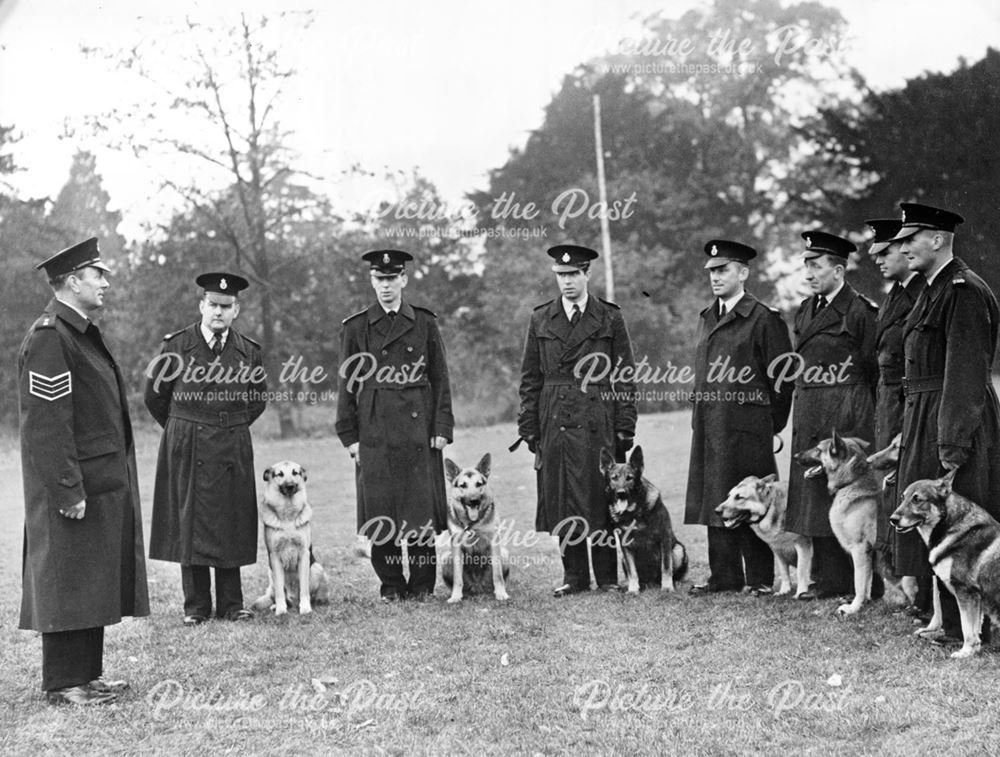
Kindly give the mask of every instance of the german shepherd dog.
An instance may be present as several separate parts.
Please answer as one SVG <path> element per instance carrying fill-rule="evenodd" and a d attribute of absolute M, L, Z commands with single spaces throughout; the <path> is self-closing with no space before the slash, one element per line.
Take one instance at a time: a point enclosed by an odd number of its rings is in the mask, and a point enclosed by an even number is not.
<path fill-rule="evenodd" d="M 288 606 L 297 604 L 300 615 L 312 612 L 312 603 L 326 602 L 328 595 L 327 579 L 324 568 L 313 556 L 310 524 L 312 511 L 307 499 L 305 468 L 289 460 L 273 464 L 263 472 L 263 479 L 266 483 L 258 508 L 260 518 L 264 526 L 264 540 L 268 555 L 269 569 L 269 584 L 266 592 L 253 603 L 254 610 L 266 610 L 273 606 L 276 615 L 286 615 Z"/>
<path fill-rule="evenodd" d="M 640 587 L 638 565 L 655 562 L 660 572 L 660 589 L 673 592 L 675 581 L 683 578 L 688 568 L 688 561 L 685 547 L 674 535 L 669 514 L 664 505 L 659 490 L 643 477 L 644 463 L 642 447 L 636 446 L 626 463 L 616 463 L 606 449 L 602 449 L 600 455 L 600 469 L 605 478 L 607 503 L 618 541 L 624 555 L 629 593 L 639 593 Z"/>
<path fill-rule="evenodd" d="M 940 479 L 915 481 L 906 488 L 901 504 L 890 517 L 891 524 L 900 532 L 917 530 L 928 547 L 930 564 L 934 573 L 955 596 L 959 609 L 964 640 L 963 646 L 951 655 L 954 659 L 976 655 L 981 647 L 981 631 L 984 609 L 996 623 L 1000 623 L 1000 523 L 978 505 L 953 491 L 952 485 L 955 474 L 953 469 Z M 939 631 L 942 625 L 940 599 L 935 581 L 934 615 L 929 626 L 916 633 L 921 634 Z"/>
<path fill-rule="evenodd" d="M 829 514 L 830 525 L 842 548 L 849 553 L 853 561 L 855 594 L 852 602 L 838 606 L 838 614 L 847 615 L 856 614 L 871 597 L 871 584 L 873 579 L 879 496 L 881 485 L 867 461 L 866 448 L 869 442 L 851 437 L 840 437 L 834 429 L 831 437 L 820 442 L 814 447 L 794 455 L 796 461 L 808 467 L 804 477 L 815 478 L 826 473 L 828 489 L 833 498 Z"/>
<path fill-rule="evenodd" d="M 503 601 L 509 599 L 505 583 L 509 570 L 507 551 L 500 546 L 497 539 L 498 527 L 495 504 L 487 485 L 491 470 L 491 456 L 487 452 L 474 468 L 459 468 L 450 458 L 444 461 L 449 488 L 447 519 L 451 542 L 451 550 L 442 561 L 442 579 L 452 590 L 448 603 L 460 602 L 467 585 L 471 593 L 485 593 L 491 590 L 496 600 Z"/>
<path fill-rule="evenodd" d="M 809 590 L 813 547 L 811 538 L 790 532 L 785 530 L 788 484 L 778 481 L 775 473 L 763 477 L 748 476 L 731 489 L 726 500 L 715 509 L 727 528 L 735 528 L 744 523 L 748 523 L 756 534 L 771 548 L 777 565 L 780 585 L 777 595 L 788 595 L 791 591 L 789 564 L 797 565 L 796 598 L 800 597 Z"/>

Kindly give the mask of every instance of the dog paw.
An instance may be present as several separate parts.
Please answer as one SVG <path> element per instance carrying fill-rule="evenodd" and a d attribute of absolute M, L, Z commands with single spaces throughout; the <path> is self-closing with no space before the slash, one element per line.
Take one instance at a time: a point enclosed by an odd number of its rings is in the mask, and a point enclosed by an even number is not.
<path fill-rule="evenodd" d="M 312 614 L 312 607 L 309 605 L 303 605 L 305 606 L 300 606 L 299 610 L 299 614 L 301 615 Z"/>
<path fill-rule="evenodd" d="M 837 612 L 840 615 L 844 616 L 857 614 L 860 611 L 861 607 L 853 604 L 843 604 L 838 607 Z"/>
<path fill-rule="evenodd" d="M 496 600 L 501 601 L 505 601 L 509 600 L 509 596 L 506 591 L 502 590 L 497 590 L 494 594 Z"/>
<path fill-rule="evenodd" d="M 914 631 L 913 635 L 926 639 L 931 639 L 938 638 L 944 635 L 943 629 L 929 626 L 926 627 L 920 628 Z"/>
<path fill-rule="evenodd" d="M 458 603 L 462 601 L 462 596 L 460 595 L 456 596 L 452 594 L 447 601 L 448 604 Z"/>
<path fill-rule="evenodd" d="M 963 646 L 962 648 L 952 653 L 950 658 L 961 659 L 971 657 L 976 655 L 979 650 L 977 647 L 969 647 Z"/>
<path fill-rule="evenodd" d="M 276 616 L 280 616 L 288 614 L 287 613 L 287 607 L 278 607 L 276 606 L 274 611 Z"/>

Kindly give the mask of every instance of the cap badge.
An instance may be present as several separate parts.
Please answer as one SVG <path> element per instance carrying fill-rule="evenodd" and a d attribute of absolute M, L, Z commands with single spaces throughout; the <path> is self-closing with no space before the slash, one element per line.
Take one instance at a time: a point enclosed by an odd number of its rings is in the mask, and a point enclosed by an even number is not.
<path fill-rule="evenodd" d="M 812 241 L 811 237 L 807 236 L 806 238 L 805 236 L 807 250 L 812 248 Z"/>
<path fill-rule="evenodd" d="M 384 253 L 383 258 L 383 264 L 387 265 L 390 263 L 391 259 L 389 253 Z"/>
<path fill-rule="evenodd" d="M 906 221 L 906 211 L 904 210 L 903 209 L 902 214 L 901 220 L 904 224 Z"/>
<path fill-rule="evenodd" d="M 710 251 L 710 255 L 714 256 L 718 255 L 718 250 L 716 245 L 713 245 Z"/>
<path fill-rule="evenodd" d="M 570 255 L 567 251 L 562 257 L 562 262 L 565 263 L 569 263 L 571 259 Z"/>
<path fill-rule="evenodd" d="M 220 289 L 224 290 L 228 288 L 228 284 L 225 278 L 221 278 L 220 280 L 219 287 Z"/>

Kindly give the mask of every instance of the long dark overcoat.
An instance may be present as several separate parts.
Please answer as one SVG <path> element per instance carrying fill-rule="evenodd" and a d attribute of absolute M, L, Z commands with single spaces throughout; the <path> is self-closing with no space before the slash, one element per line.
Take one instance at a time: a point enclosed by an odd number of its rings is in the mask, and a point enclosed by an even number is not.
<path fill-rule="evenodd" d="M 229 568 L 252 564 L 256 561 L 258 528 L 253 451 L 249 427 L 266 407 L 266 386 L 260 345 L 231 328 L 214 373 L 198 375 L 198 370 L 208 368 L 216 358 L 203 335 L 198 322 L 164 338 L 160 353 L 147 378 L 144 401 L 151 415 L 163 428 L 157 463 L 149 557 L 183 564 Z M 171 380 L 170 376 L 179 366 L 184 371 Z"/>
<path fill-rule="evenodd" d="M 961 464 L 953 484 L 955 491 L 971 499 L 995 516 L 1000 516 L 1000 407 L 989 376 L 998 333 L 998 303 L 990 288 L 962 260 L 955 258 L 943 267 L 918 299 L 904 327 L 906 393 L 898 485 L 900 493 L 915 480 L 943 475 L 942 459 Z M 924 575 L 927 568 L 926 550 L 921 542 L 912 544 L 913 550 L 898 555 L 896 570 L 904 575 Z"/>
<path fill-rule="evenodd" d="M 902 381 L 904 374 L 903 328 L 906 320 L 926 282 L 922 274 L 918 273 L 912 276 L 905 287 L 899 282 L 895 283 L 886 296 L 879 310 L 876 325 L 876 353 L 879 372 L 876 396 L 875 450 L 885 449 L 902 429 L 904 399 Z M 893 483 L 883 488 L 882 501 L 878 522 L 878 533 L 880 541 L 888 539 L 893 555 L 898 551 L 897 544 L 904 544 L 914 539 L 922 544 L 920 535 L 914 531 L 906 534 L 898 534 L 889 524 L 889 517 L 897 505 L 897 488 Z"/>
<path fill-rule="evenodd" d="M 377 539 L 387 538 L 385 523 L 392 523 L 394 539 L 403 529 L 408 536 L 419 536 L 447 529 L 445 484 L 441 451 L 431 448 L 430 441 L 436 435 L 452 441 L 454 424 L 445 349 L 433 312 L 404 302 L 395 317 L 389 317 L 378 303 L 346 319 L 342 327 L 336 431 L 344 447 L 360 442 L 360 464 L 356 469 L 358 530 Z"/>
<path fill-rule="evenodd" d="M 26 334 L 18 356 L 21 446 L 25 511 L 20 628 L 46 632 L 76 630 L 115 624 L 124 616 L 149 615 L 141 514 L 131 427 L 122 377 L 96 326 L 65 304 L 54 299 Z M 63 517 L 59 511 L 86 499 L 85 516 L 80 520 Z"/>
<path fill-rule="evenodd" d="M 730 488 L 748 475 L 764 476 L 777 471 L 773 448 L 773 435 L 781 431 L 787 422 L 792 400 L 792 386 L 790 382 L 776 388 L 767 371 L 774 360 L 792 351 L 788 329 L 778 312 L 765 306 L 749 293 L 745 294 L 720 321 L 716 302 L 701 312 L 695 364 L 693 431 L 686 499 L 685 523 L 723 527 L 722 519 L 713 511 L 726 497 Z"/>
<path fill-rule="evenodd" d="M 874 442 L 874 403 L 877 374 L 875 343 L 877 306 L 845 283 L 832 301 L 813 318 L 814 296 L 805 300 L 798 309 L 794 321 L 794 347 L 806 369 L 796 381 L 793 413 L 792 454 L 798 453 L 831 436 L 833 428 L 842 436 L 858 437 L 870 443 Z M 804 478 L 805 468 L 792 460 L 789 476 L 789 495 L 786 528 L 795 533 L 816 537 L 834 537 L 829 522 L 829 509 L 832 502 L 824 475 L 810 480 Z"/>
<path fill-rule="evenodd" d="M 604 480 L 600 470 L 600 449 L 614 453 L 616 433 L 634 436 L 637 416 L 634 398 L 635 385 L 626 370 L 634 366 L 633 352 L 625 321 L 618 307 L 591 295 L 579 322 L 572 327 L 559 298 L 538 306 L 532 313 L 524 347 L 520 388 L 519 434 L 522 438 L 538 440 L 536 530 L 549 532 L 558 527 L 559 536 L 582 535 L 584 522 L 591 533 L 608 529 L 609 515 L 604 496 Z M 604 368 L 621 370 L 622 380 L 612 382 L 613 375 L 599 376 Z M 583 358 L 581 377 L 574 376 L 574 367 Z M 594 378 L 584 386 L 581 379 Z"/>

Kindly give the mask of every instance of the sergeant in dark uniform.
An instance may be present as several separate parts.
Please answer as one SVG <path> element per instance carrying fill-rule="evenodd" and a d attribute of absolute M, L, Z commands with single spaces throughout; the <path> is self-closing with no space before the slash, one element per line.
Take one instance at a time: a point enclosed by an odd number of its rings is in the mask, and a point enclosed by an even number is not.
<path fill-rule="evenodd" d="M 903 332 L 905 360 L 904 392 L 905 398 L 898 486 L 900 493 L 915 480 L 940 477 L 946 471 L 958 468 L 952 487 L 996 517 L 1000 516 L 1000 410 L 990 374 L 998 332 L 998 302 L 984 281 L 953 253 L 954 229 L 964 220 L 958 214 L 922 204 L 902 203 L 902 227 L 893 241 L 899 241 L 911 269 L 922 274 L 928 282 L 907 318 Z M 961 626 L 955 600 L 946 588 L 940 585 L 945 637 L 961 641 Z M 912 543 L 915 551 L 899 556 L 908 565 L 928 559 L 921 543 Z"/>
<path fill-rule="evenodd" d="M 899 219 L 874 219 L 865 221 L 876 232 L 869 253 L 885 279 L 894 283 L 879 309 L 876 326 L 876 353 L 879 372 L 876 397 L 875 450 L 884 450 L 901 431 L 903 415 L 903 392 L 902 381 L 904 373 L 903 332 L 905 321 L 926 283 L 923 276 L 909 269 L 907 258 L 901 251 L 901 241 L 892 241 L 901 228 Z M 919 533 L 898 534 L 891 527 L 888 519 L 898 505 L 896 485 L 890 481 L 882 491 L 882 502 L 877 527 L 878 549 L 888 554 L 896 575 L 917 577 L 919 589 L 915 604 L 918 609 L 929 609 L 930 569 L 925 554 L 922 561 L 907 560 L 905 555 L 914 553 L 914 547 L 923 547 Z"/>
<path fill-rule="evenodd" d="M 715 509 L 725 499 L 730 488 L 749 475 L 763 476 L 777 473 L 772 437 L 784 428 L 790 412 L 792 393 L 790 384 L 776 387 L 767 370 L 775 359 L 792 352 L 788 329 L 777 311 L 765 306 L 743 288 L 750 272 L 749 261 L 757 255 L 752 247 L 726 240 L 710 240 L 704 248 L 710 259 L 706 263 L 715 300 L 701 312 L 695 366 L 695 396 L 692 423 L 693 432 L 686 501 L 685 523 L 707 525 L 710 577 L 706 584 L 692 586 L 691 594 L 741 590 L 746 584 L 755 595 L 772 593 L 774 557 L 770 549 L 746 523 L 732 530 L 725 527 Z"/>
<path fill-rule="evenodd" d="M 590 553 L 596 582 L 600 590 L 617 589 L 616 549 L 612 540 L 604 480 L 600 468 L 600 450 L 605 447 L 621 463 L 634 438 L 637 416 L 630 370 L 634 365 L 632 348 L 625 322 L 618 306 L 589 295 L 590 262 L 598 256 L 593 249 L 572 245 L 561 245 L 548 249 L 562 296 L 536 307 L 530 319 L 523 355 L 520 390 L 519 434 L 536 455 L 538 503 L 535 529 L 559 537 L 564 571 L 563 582 L 554 592 L 557 597 L 589 590 L 588 537 L 592 538 Z M 627 380 L 617 381 L 604 370 L 605 377 L 585 384 L 581 380 L 592 373 L 589 369 L 625 369 Z"/>
<path fill-rule="evenodd" d="M 435 535 L 447 528 L 445 483 L 441 450 L 452 441 L 454 423 L 445 350 L 433 312 L 403 301 L 401 292 L 408 282 L 404 264 L 414 258 L 409 253 L 397 250 L 376 250 L 361 256 L 370 265 L 371 281 L 377 301 L 368 308 L 343 320 L 336 432 L 356 463 L 358 533 L 371 538 L 371 563 L 379 579 L 381 600 L 387 602 L 410 598 L 422 600 L 432 596 L 436 575 Z M 404 577 L 401 544 L 406 544 L 409 578 Z"/>
<path fill-rule="evenodd" d="M 18 354 L 21 447 L 25 508 L 22 591 L 19 627 L 42 633 L 42 687 L 49 703 L 100 704 L 114 701 L 127 683 L 102 679 L 104 626 L 118 623 L 123 616 L 149 615 L 140 506 L 133 442 L 125 389 L 120 372 L 92 317 L 104 304 L 107 266 L 101 261 L 96 237 L 61 251 L 36 267 L 45 271 L 55 296 L 27 333 Z"/>
<path fill-rule="evenodd" d="M 252 442 L 249 427 L 266 408 L 266 385 L 260 345 L 231 327 L 239 312 L 238 293 L 249 286 L 246 279 L 230 273 L 206 273 L 195 279 L 204 292 L 199 304 L 201 320 L 165 337 L 159 355 L 147 372 L 145 403 L 152 416 L 164 429 L 158 455 L 150 544 L 150 558 L 180 563 L 184 601 L 184 626 L 197 626 L 212 616 L 210 566 L 215 568 L 216 616 L 228 620 L 250 620 L 253 614 L 243 606 L 240 566 L 256 563 L 258 526 Z"/>
<path fill-rule="evenodd" d="M 792 442 L 792 455 L 812 447 L 829 436 L 834 428 L 843 436 L 857 437 L 870 443 L 874 441 L 874 403 L 877 378 L 875 347 L 877 305 L 855 291 L 844 279 L 848 257 L 857 247 L 847 240 L 823 231 L 804 232 L 806 279 L 815 294 L 802 302 L 794 318 L 794 346 L 805 368 L 796 379 Z M 786 529 L 813 538 L 814 553 L 813 570 L 814 589 L 799 598 L 832 597 L 853 593 L 853 565 L 850 557 L 840 546 L 828 521 L 832 500 L 825 477 L 804 479 L 805 468 L 793 461 L 791 465 Z M 881 597 L 884 587 L 876 573 L 872 586 L 872 598 Z"/>

